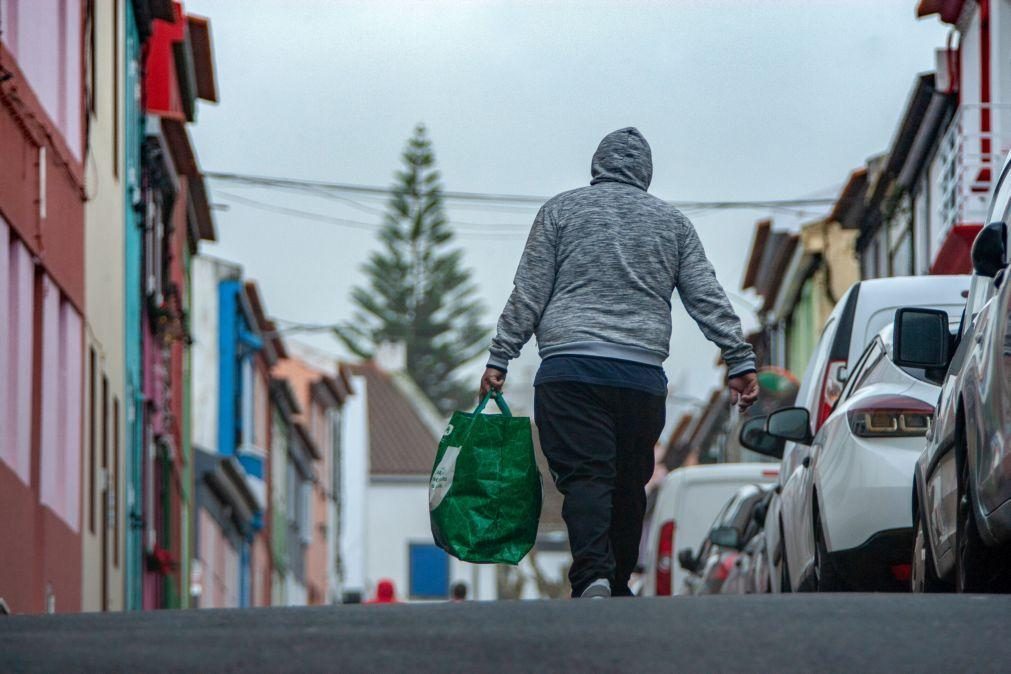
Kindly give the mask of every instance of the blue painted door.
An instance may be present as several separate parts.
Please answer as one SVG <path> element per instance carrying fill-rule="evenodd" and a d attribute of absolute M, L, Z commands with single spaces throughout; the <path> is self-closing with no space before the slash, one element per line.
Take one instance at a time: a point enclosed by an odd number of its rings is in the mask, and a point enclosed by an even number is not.
<path fill-rule="evenodd" d="M 417 599 L 443 599 L 448 598 L 449 590 L 449 558 L 446 552 L 433 544 L 410 544 L 410 597 Z"/>

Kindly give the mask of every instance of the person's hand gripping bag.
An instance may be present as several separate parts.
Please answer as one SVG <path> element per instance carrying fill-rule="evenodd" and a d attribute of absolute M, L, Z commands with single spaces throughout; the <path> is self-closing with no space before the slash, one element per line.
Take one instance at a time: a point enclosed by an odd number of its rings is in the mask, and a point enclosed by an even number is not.
<path fill-rule="evenodd" d="M 448 553 L 464 562 L 518 564 L 535 544 L 542 501 L 541 477 L 535 461 L 530 418 L 513 417 L 500 392 L 490 391 L 473 412 L 455 412 L 440 442 L 430 482 L 429 499 L 431 527 L 435 542 Z M 483 414 L 484 408 L 493 397 L 502 414 Z"/>

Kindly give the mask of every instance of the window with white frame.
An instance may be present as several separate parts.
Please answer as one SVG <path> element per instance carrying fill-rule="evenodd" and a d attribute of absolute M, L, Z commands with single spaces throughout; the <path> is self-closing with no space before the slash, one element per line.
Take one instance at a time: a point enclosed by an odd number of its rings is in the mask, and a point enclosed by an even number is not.
<path fill-rule="evenodd" d="M 75 532 L 80 528 L 80 478 L 83 377 L 83 325 L 81 317 L 48 275 L 44 275 L 42 286 L 42 329 L 41 416 L 49 421 L 41 426 L 41 441 L 40 502 L 48 506 Z"/>
<path fill-rule="evenodd" d="M 31 451 L 31 430 L 33 385 L 32 362 L 34 331 L 33 311 L 34 303 L 34 265 L 29 250 L 11 233 L 7 224 L 0 217 L 0 458 L 26 486 L 30 483 Z"/>

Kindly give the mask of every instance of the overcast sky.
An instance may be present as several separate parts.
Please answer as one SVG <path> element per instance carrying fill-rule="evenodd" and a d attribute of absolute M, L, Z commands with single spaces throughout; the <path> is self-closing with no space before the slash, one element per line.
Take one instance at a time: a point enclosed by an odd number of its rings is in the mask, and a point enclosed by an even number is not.
<path fill-rule="evenodd" d="M 389 186 L 405 141 L 418 121 L 428 125 L 446 190 L 549 195 L 588 183 L 591 155 L 603 134 L 623 126 L 636 125 L 651 143 L 655 167 L 651 193 L 672 200 L 746 200 L 836 195 L 848 172 L 888 146 L 916 74 L 930 69 L 947 32 L 936 19 L 916 20 L 914 0 L 707 0 L 564 2 L 186 0 L 186 10 L 210 17 L 221 104 L 201 106 L 192 133 L 203 170 L 232 172 Z M 227 194 L 362 222 L 378 222 L 379 217 L 354 205 L 271 190 L 229 187 L 211 182 L 213 201 L 231 206 L 216 213 L 219 243 L 203 247 L 206 252 L 239 262 L 260 285 L 269 313 L 282 319 L 326 323 L 350 317 L 349 289 L 363 280 L 358 267 L 377 243 L 372 232 L 266 212 L 228 199 Z M 474 273 L 493 324 L 507 296 L 534 208 L 491 211 L 452 208 L 450 219 L 501 226 L 491 238 L 470 227 L 458 240 Z M 799 222 L 788 214 L 736 210 L 698 213 L 692 219 L 726 289 L 738 293 L 754 221 L 770 215 L 785 226 Z M 703 397 L 718 383 L 717 354 L 677 304 L 668 375 L 680 394 Z M 514 373 L 517 380 L 537 366 L 536 354 L 529 347 Z M 743 302 L 735 299 L 747 329 L 756 325 Z M 307 339 L 316 346 L 336 348 L 336 343 L 318 335 Z"/>

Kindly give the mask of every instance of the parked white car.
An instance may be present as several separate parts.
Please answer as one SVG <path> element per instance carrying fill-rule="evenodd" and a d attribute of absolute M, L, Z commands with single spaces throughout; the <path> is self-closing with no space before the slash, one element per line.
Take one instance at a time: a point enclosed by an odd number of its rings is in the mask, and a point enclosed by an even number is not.
<path fill-rule="evenodd" d="M 685 557 L 695 558 L 716 517 L 727 502 L 742 486 L 750 484 L 775 483 L 778 475 L 778 466 L 768 463 L 739 463 L 691 466 L 680 468 L 670 473 L 661 485 L 647 537 L 641 596 L 668 596 L 681 591 L 686 574 L 674 557 L 679 545 Z"/>
<path fill-rule="evenodd" d="M 810 445 L 810 452 L 796 475 L 790 477 L 781 494 L 783 518 L 792 523 L 791 536 L 785 540 L 790 587 L 820 591 L 885 591 L 909 588 L 913 520 L 909 502 L 915 465 L 923 448 L 925 434 L 930 427 L 940 387 L 938 372 L 900 366 L 893 360 L 892 325 L 880 332 L 855 366 L 836 407 L 817 434 L 811 437 L 809 412 L 804 408 L 788 408 L 769 414 L 765 428 L 769 435 Z"/>
<path fill-rule="evenodd" d="M 941 309 L 956 317 L 964 307 L 970 276 L 922 276 L 866 280 L 856 283 L 844 294 L 827 320 L 801 383 L 795 404 L 809 411 L 812 433 L 816 433 L 834 409 L 856 361 L 879 332 L 892 323 L 897 309 L 911 305 Z M 797 587 L 804 564 L 795 558 L 796 552 L 790 549 L 801 539 L 800 549 L 811 549 L 811 530 L 794 521 L 795 507 L 784 510 L 781 495 L 776 495 L 770 503 L 766 523 L 766 547 L 772 592 L 790 591 Z M 811 447 L 787 442 L 780 452 L 773 449 L 768 455 L 782 457 L 780 468 L 780 490 L 787 490 L 790 480 L 803 475 L 805 461 L 810 461 Z M 790 487 L 791 494 L 798 490 Z"/>

